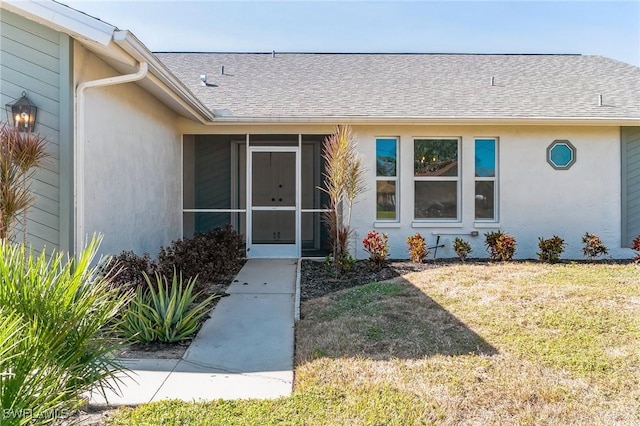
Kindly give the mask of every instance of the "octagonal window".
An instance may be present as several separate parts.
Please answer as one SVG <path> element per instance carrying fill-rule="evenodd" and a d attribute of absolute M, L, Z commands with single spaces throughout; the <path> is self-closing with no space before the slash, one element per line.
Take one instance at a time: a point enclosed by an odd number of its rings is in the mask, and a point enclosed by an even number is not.
<path fill-rule="evenodd" d="M 555 140 L 547 149 L 547 161 L 554 169 L 561 170 L 567 170 L 576 162 L 576 148 L 567 140 Z"/>

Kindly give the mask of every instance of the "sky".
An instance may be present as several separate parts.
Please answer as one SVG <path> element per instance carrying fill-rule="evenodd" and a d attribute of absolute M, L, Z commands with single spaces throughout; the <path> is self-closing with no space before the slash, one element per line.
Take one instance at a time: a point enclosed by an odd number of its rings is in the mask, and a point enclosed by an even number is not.
<path fill-rule="evenodd" d="M 640 67 L 640 0 L 626 1 L 397 1 L 180 1 L 112 1 L 58 0 L 68 5 L 134 34 L 152 51 L 252 52 L 347 52 L 492 53 L 572 53 L 601 55 Z"/>

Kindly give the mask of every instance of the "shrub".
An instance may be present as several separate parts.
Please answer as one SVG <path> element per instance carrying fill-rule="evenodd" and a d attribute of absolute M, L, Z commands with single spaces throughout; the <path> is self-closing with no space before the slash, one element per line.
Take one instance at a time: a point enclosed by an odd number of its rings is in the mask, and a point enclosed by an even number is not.
<path fill-rule="evenodd" d="M 100 239 L 94 237 L 87 247 L 72 260 L 55 251 L 36 255 L 22 244 L 14 245 L 6 241 L 0 242 L 0 339 L 0 399 L 3 417 L 0 423 L 4 425 L 25 424 L 42 424 L 53 419 L 39 416 L 68 413 L 84 404 L 82 394 L 94 389 L 99 391 L 112 387 L 117 373 L 124 368 L 111 354 L 118 344 L 114 339 L 112 322 L 126 301 L 91 264 L 98 248 Z M 7 412 L 20 414 L 6 416 Z"/>
<path fill-rule="evenodd" d="M 600 239 L 597 235 L 586 232 L 582 239 L 582 241 L 584 244 L 583 250 L 584 256 L 591 260 L 595 259 L 599 256 L 608 254 L 608 248 L 602 243 Z"/>
<path fill-rule="evenodd" d="M 485 244 L 491 260 L 497 260 L 506 261 L 511 260 L 516 250 L 516 240 L 514 237 L 507 234 L 502 231 L 497 231 L 493 232 L 489 232 L 485 234 L 486 239 Z"/>
<path fill-rule="evenodd" d="M 428 254 L 429 252 L 427 249 L 425 240 L 420 233 L 416 233 L 415 235 L 407 237 L 406 241 L 411 260 L 416 263 L 422 263 L 424 259 Z"/>
<path fill-rule="evenodd" d="M 0 170 L 2 174 L 0 181 L 0 239 L 14 238 L 18 223 L 22 225 L 24 231 L 26 232 L 26 211 L 33 203 L 35 199 L 31 191 L 30 184 L 37 168 L 41 167 L 49 156 L 46 151 L 47 140 L 36 133 L 25 132 L 16 127 L 0 123 Z M 18 217 L 22 216 L 22 220 Z"/>
<path fill-rule="evenodd" d="M 197 234 L 191 239 L 173 241 L 169 247 L 161 247 L 158 259 L 158 270 L 166 277 L 170 277 L 174 274 L 174 270 L 188 279 L 198 276 L 202 282 L 211 282 L 235 273 L 242 262 L 241 248 L 242 244 L 242 236 L 229 226 L 203 233 Z"/>
<path fill-rule="evenodd" d="M 143 291 L 139 288 L 126 309 L 118 328 L 127 339 L 136 341 L 149 342 L 158 341 L 172 343 L 189 339 L 197 330 L 201 319 L 208 314 L 210 301 L 221 296 L 212 295 L 196 305 L 192 306 L 199 295 L 193 293 L 193 288 L 196 281 L 196 276 L 190 279 L 183 285 L 183 278 L 174 272 L 170 286 L 166 277 L 156 272 L 154 283 L 145 273 L 144 277 L 149 291 Z"/>
<path fill-rule="evenodd" d="M 553 237 L 546 239 L 539 237 L 539 244 L 538 244 L 540 251 L 537 253 L 539 260 L 552 263 L 558 262 L 566 244 L 563 239 L 555 235 Z"/>
<path fill-rule="evenodd" d="M 637 235 L 632 242 L 632 244 L 631 248 L 635 251 L 636 251 L 636 256 L 634 259 L 635 262 L 639 262 L 640 260 L 640 235 Z"/>
<path fill-rule="evenodd" d="M 372 229 L 362 241 L 364 248 L 364 250 L 368 252 L 370 261 L 374 263 L 377 267 L 381 267 L 389 255 L 389 251 L 388 238 L 387 234 L 381 234 Z"/>
<path fill-rule="evenodd" d="M 329 239 L 332 250 L 331 260 L 338 262 L 350 258 L 348 252 L 348 240 L 352 232 L 350 226 L 352 210 L 355 198 L 366 190 L 365 170 L 362 159 L 356 150 L 356 137 L 352 134 L 350 125 L 339 125 L 333 134 L 329 135 L 323 142 L 323 157 L 325 164 L 323 187 L 319 188 L 328 195 L 328 204 L 324 207 L 329 210 L 322 214 L 322 219 L 326 226 L 329 233 Z M 342 267 L 339 263 L 336 268 L 340 274 L 344 271 Z"/>
<path fill-rule="evenodd" d="M 131 251 L 123 251 L 121 254 L 113 257 L 107 262 L 101 272 L 111 272 L 110 281 L 113 287 L 117 288 L 122 292 L 134 291 L 139 287 L 145 288 L 147 285 L 143 274 L 152 275 L 157 271 L 158 267 L 154 260 L 146 253 L 140 256 Z"/>
<path fill-rule="evenodd" d="M 455 252 L 461 261 L 464 261 L 472 250 L 470 243 L 466 241 L 459 237 L 455 237 L 453 244 L 453 248 Z"/>

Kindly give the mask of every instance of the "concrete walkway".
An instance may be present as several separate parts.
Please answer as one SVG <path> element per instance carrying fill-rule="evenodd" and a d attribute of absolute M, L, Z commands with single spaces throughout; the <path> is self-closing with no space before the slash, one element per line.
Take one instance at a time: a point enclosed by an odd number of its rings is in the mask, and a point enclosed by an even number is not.
<path fill-rule="evenodd" d="M 89 402 L 94 405 L 133 405 L 166 399 L 199 400 L 254 398 L 274 398 L 291 395 L 293 379 L 294 319 L 297 260 L 292 259 L 270 260 L 248 260 L 227 291 L 230 295 L 219 302 L 182 358 L 178 360 L 143 359 L 135 360 L 123 360 L 131 377 L 122 376 L 119 396 L 109 391 L 106 398 L 94 393 Z"/>

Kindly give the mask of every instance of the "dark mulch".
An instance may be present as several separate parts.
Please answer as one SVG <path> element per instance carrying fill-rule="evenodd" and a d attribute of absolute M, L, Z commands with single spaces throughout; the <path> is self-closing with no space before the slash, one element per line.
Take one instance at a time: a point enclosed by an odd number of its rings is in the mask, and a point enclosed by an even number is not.
<path fill-rule="evenodd" d="M 408 260 L 391 260 L 386 262 L 382 268 L 377 268 L 368 260 L 358 260 L 347 273 L 338 277 L 324 261 L 303 260 L 301 268 L 301 301 L 305 301 L 323 296 L 341 290 L 375 282 L 387 280 L 409 273 L 456 264 L 460 264 L 460 260 L 456 258 L 429 259 L 421 263 L 414 263 Z M 584 264 L 625 264 L 634 262 L 629 259 L 613 259 L 609 258 L 593 260 L 583 259 L 562 260 L 558 263 L 565 264 L 577 263 Z M 467 264 L 488 264 L 497 263 L 486 259 L 472 258 L 465 260 Z M 540 262 L 534 259 L 510 260 L 514 263 Z"/>
<path fill-rule="evenodd" d="M 444 262 L 431 262 L 419 264 L 404 260 L 394 260 L 386 262 L 382 268 L 378 268 L 371 262 L 367 260 L 358 260 L 347 273 L 338 277 L 324 261 L 303 260 L 301 267 L 301 302 L 326 295 L 341 290 L 374 282 L 388 280 L 409 273 L 433 268 L 444 265 Z"/>

